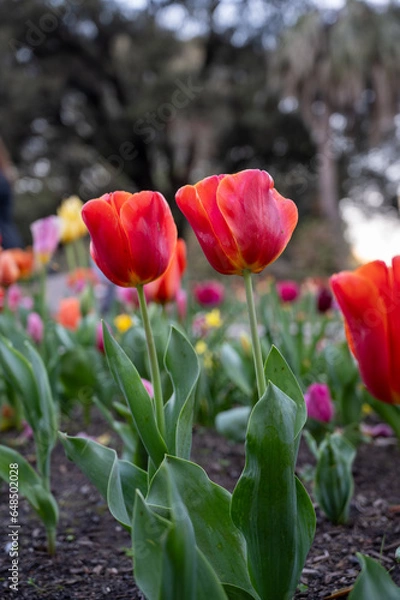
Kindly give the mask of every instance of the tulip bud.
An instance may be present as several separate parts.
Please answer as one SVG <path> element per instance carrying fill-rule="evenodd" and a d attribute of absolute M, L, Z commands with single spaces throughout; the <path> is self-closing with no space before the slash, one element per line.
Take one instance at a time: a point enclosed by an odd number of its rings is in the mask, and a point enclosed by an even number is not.
<path fill-rule="evenodd" d="M 27 332 L 37 345 L 43 340 L 44 326 L 43 321 L 39 314 L 35 312 L 30 312 L 27 318 Z"/>
<path fill-rule="evenodd" d="M 334 407 L 329 388 L 326 384 L 320 383 L 314 383 L 309 386 L 304 395 L 306 405 L 307 409 L 308 417 L 321 422 L 328 423 L 332 420 L 334 413 Z"/>

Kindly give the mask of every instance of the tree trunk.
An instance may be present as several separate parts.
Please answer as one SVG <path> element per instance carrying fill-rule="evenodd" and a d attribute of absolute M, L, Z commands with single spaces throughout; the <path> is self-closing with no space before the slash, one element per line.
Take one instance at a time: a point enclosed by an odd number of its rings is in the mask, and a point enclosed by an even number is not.
<path fill-rule="evenodd" d="M 333 150 L 329 120 L 330 114 L 327 108 L 323 114 L 315 121 L 313 135 L 317 148 L 317 168 L 319 204 L 319 208 L 321 216 L 329 220 L 335 226 L 339 226 L 341 221 L 340 217 L 336 158 Z"/>

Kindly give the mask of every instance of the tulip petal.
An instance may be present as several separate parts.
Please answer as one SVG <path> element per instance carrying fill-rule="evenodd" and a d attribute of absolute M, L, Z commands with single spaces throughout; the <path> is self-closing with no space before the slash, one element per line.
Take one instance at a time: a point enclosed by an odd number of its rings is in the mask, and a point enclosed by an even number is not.
<path fill-rule="evenodd" d="M 122 205 L 120 209 L 120 221 L 128 242 L 130 259 L 130 268 L 135 279 L 134 285 L 147 283 L 156 279 L 164 273 L 168 267 L 173 255 L 177 240 L 177 229 L 168 204 L 164 197 L 159 192 L 143 191 L 132 195 L 130 200 Z"/>
<path fill-rule="evenodd" d="M 233 175 L 228 175 L 223 178 L 217 190 L 217 204 L 238 246 L 242 259 L 242 269 L 247 268 L 254 272 L 260 272 L 283 252 L 297 223 L 297 208 L 293 202 L 280 196 L 273 187 L 273 181 L 267 172 L 249 169 Z"/>
<path fill-rule="evenodd" d="M 400 405 L 400 256 L 395 256 L 392 261 L 392 271 L 391 269 L 392 287 L 393 293 L 392 298 L 394 310 L 390 314 L 390 329 L 391 333 L 390 340 L 391 370 L 391 383 L 394 403 Z"/>
<path fill-rule="evenodd" d="M 331 277 L 331 285 L 347 323 L 347 333 L 351 338 L 352 349 L 358 361 L 361 375 L 366 386 L 373 396 L 387 403 L 393 403 L 390 385 L 390 362 L 389 333 L 387 311 L 382 309 L 382 298 L 374 280 L 369 279 L 366 275 L 371 275 L 382 284 L 388 287 L 388 276 L 386 264 L 376 261 L 367 270 L 368 264 L 353 273 L 345 271 Z"/>
<path fill-rule="evenodd" d="M 114 205 L 103 196 L 102 198 L 91 200 L 86 203 L 82 210 L 82 217 L 88 229 L 91 236 L 91 254 L 94 261 L 107 278 L 115 284 L 126 288 L 129 278 L 129 274 L 127 271 L 131 263 L 130 251 L 125 234 L 121 228 L 117 213 Z"/>
<path fill-rule="evenodd" d="M 179 189 L 176 195 L 176 202 L 192 227 L 207 259 L 215 270 L 224 274 L 234 274 L 240 272 L 230 257 L 237 255 L 237 249 L 232 239 L 229 229 L 223 219 L 216 205 L 216 191 L 221 177 L 212 175 L 194 186 L 187 185 Z M 215 225 L 211 218 L 215 219 Z"/>

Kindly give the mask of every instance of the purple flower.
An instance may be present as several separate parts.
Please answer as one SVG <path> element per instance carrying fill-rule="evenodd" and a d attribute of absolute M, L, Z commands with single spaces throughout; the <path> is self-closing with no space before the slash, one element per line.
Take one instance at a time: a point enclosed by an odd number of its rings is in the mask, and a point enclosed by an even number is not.
<path fill-rule="evenodd" d="M 282 302 L 292 302 L 296 300 L 300 294 L 300 290 L 299 285 L 294 281 L 290 280 L 281 281 L 276 283 L 276 287 L 277 291 L 279 297 Z"/>
<path fill-rule="evenodd" d="M 196 300 L 201 306 L 209 308 L 216 307 L 220 305 L 224 301 L 225 291 L 224 286 L 216 280 L 210 280 L 200 283 L 196 284 L 194 288 L 194 296 Z"/>
<path fill-rule="evenodd" d="M 42 319 L 39 314 L 35 312 L 30 312 L 27 318 L 27 332 L 37 345 L 42 341 L 43 337 L 44 327 Z"/>
<path fill-rule="evenodd" d="M 320 383 L 312 383 L 307 389 L 304 396 L 307 409 L 308 417 L 317 421 L 328 423 L 332 420 L 334 413 L 334 408 L 329 388 L 326 384 Z"/>
<path fill-rule="evenodd" d="M 61 228 L 61 223 L 59 217 L 55 216 L 51 216 L 34 221 L 30 226 L 33 240 L 33 248 L 35 256 L 40 264 L 44 265 L 48 264 L 54 253 L 60 240 Z"/>

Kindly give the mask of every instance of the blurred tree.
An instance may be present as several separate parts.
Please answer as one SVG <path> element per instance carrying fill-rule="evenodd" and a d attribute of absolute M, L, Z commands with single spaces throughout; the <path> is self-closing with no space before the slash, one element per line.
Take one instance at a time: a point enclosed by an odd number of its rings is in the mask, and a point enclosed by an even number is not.
<path fill-rule="evenodd" d="M 285 31 L 275 57 L 275 72 L 278 85 L 286 97 L 286 102 L 298 107 L 317 149 L 315 168 L 318 174 L 320 211 L 335 224 L 339 222 L 336 158 L 339 153 L 337 129 L 348 134 L 352 144 L 369 141 L 375 143 L 391 131 L 400 96 L 400 7 L 393 3 L 379 10 L 356 0 L 348 0 L 346 7 L 333 19 L 324 20 L 324 13 L 313 11 L 301 17 L 295 26 Z"/>

